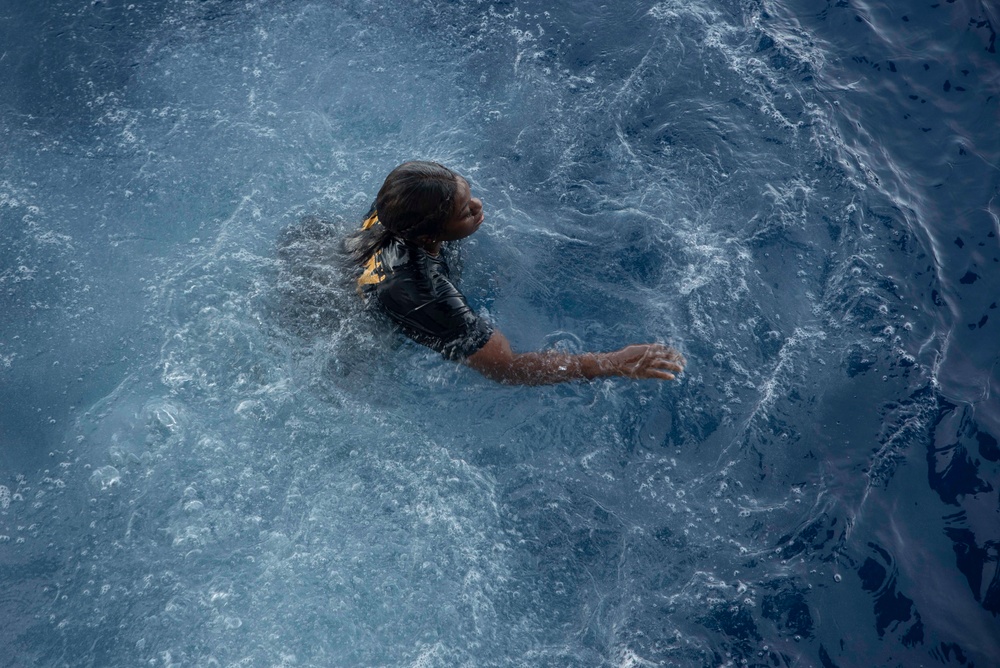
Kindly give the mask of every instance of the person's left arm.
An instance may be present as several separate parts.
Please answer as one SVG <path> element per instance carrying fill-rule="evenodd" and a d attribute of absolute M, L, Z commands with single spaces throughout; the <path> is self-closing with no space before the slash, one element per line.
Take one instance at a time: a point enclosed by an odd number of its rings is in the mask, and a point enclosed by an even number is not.
<path fill-rule="evenodd" d="M 630 345 L 614 352 L 573 354 L 551 351 L 515 353 L 504 335 L 496 329 L 483 347 L 465 359 L 464 363 L 492 380 L 507 384 L 539 385 L 578 380 L 590 380 L 601 377 L 618 376 L 640 379 L 674 380 L 676 373 L 682 372 L 687 360 L 677 351 L 661 344 L 644 344 Z"/>

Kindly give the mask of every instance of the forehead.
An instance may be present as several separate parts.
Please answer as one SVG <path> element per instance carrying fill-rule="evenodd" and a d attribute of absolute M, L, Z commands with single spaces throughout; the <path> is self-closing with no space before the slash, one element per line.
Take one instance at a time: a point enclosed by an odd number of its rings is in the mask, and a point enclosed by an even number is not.
<path fill-rule="evenodd" d="M 460 176 L 456 176 L 458 187 L 455 196 L 455 204 L 456 210 L 460 210 L 466 206 L 471 199 L 471 191 L 470 186 L 466 179 Z"/>

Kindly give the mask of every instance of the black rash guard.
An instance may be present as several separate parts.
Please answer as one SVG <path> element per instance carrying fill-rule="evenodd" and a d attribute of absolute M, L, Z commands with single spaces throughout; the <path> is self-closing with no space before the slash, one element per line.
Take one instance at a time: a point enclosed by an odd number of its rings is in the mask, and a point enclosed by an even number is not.
<path fill-rule="evenodd" d="M 359 289 L 369 302 L 375 302 L 389 318 L 398 325 L 406 336 L 441 353 L 446 359 L 459 360 L 471 356 L 485 345 L 493 333 L 492 325 L 472 311 L 463 295 L 450 280 L 448 266 L 441 257 L 432 255 L 416 245 L 394 237 L 390 242 L 370 258 L 358 283 Z"/>

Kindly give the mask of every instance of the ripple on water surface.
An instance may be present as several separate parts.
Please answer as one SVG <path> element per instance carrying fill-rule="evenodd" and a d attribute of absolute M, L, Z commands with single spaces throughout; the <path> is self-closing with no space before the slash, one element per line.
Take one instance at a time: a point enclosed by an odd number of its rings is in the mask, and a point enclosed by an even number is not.
<path fill-rule="evenodd" d="M 0 374 L 13 408 L 0 416 L 8 480 L 0 480 L 1 607 L 13 622 L 3 647 L 40 665 L 726 665 L 836 665 L 984 661 L 996 655 L 996 409 L 979 390 L 995 373 L 990 294 L 995 294 L 995 110 L 992 43 L 979 8 L 908 9 L 907 22 L 881 6 L 649 2 L 620 6 L 510 4 L 252 3 L 209 2 L 141 7 L 108 3 L 19 8 L 11 25 L 46 25 L 40 45 L 9 34 L 2 127 L 13 148 L 3 156 L 0 290 L 12 316 L 0 328 Z M 667 386 L 613 380 L 548 388 L 503 388 L 381 332 L 362 313 L 331 257 L 337 236 L 364 212 L 387 169 L 413 156 L 437 158 L 466 174 L 486 204 L 487 225 L 462 248 L 462 288 L 522 350 L 550 345 L 575 352 L 661 338 L 680 346 L 691 362 L 682 382 Z M 943 37 L 943 15 L 963 29 L 948 31 L 948 53 L 924 48 Z"/>

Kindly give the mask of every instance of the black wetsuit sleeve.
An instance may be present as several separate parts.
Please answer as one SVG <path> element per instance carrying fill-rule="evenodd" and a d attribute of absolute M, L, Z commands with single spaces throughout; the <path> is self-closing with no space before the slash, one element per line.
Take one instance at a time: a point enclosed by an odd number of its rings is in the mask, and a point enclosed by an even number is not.
<path fill-rule="evenodd" d="M 374 298 L 383 313 L 399 326 L 406 336 L 441 353 L 446 358 L 455 360 L 469 357 L 482 348 L 493 334 L 493 329 L 489 322 L 475 314 L 468 304 L 464 296 L 452 282 L 448 265 L 443 257 L 429 255 L 423 249 L 395 238 L 377 252 L 359 283 L 367 296 Z"/>
<path fill-rule="evenodd" d="M 485 319 L 478 316 L 472 311 L 463 295 L 449 282 L 445 284 L 438 282 L 434 299 L 418 302 L 408 299 L 399 299 L 400 295 L 391 290 L 379 292 L 379 300 L 388 316 L 400 326 L 404 334 L 415 341 L 439 352 L 448 359 L 457 360 L 469 357 L 482 348 L 493 334 L 493 328 Z"/>

